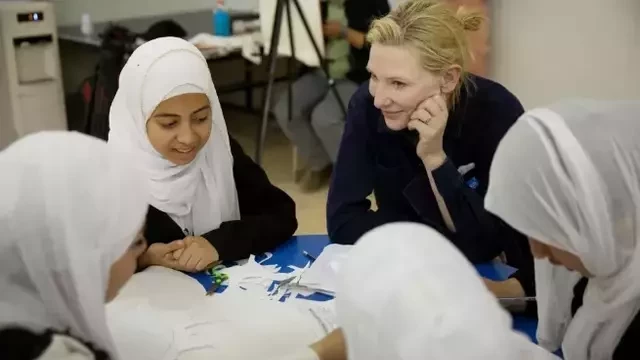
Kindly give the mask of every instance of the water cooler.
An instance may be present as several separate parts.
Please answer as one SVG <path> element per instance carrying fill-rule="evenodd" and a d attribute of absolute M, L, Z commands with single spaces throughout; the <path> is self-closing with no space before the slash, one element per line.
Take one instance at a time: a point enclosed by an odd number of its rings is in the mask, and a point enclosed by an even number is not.
<path fill-rule="evenodd" d="M 53 4 L 45 2 L 19 1 L 0 1 L 0 151 L 18 138 L 30 133 L 45 130 L 66 130 L 67 126 L 55 18 Z"/>

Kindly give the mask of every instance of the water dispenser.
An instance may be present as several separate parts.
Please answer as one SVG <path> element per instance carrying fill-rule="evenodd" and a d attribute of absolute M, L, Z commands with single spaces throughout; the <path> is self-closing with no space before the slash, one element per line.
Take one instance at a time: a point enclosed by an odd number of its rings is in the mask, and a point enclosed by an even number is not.
<path fill-rule="evenodd" d="M 0 150 L 18 138 L 27 134 L 44 130 L 66 130 L 67 128 L 57 35 L 53 4 L 47 2 L 21 1 L 0 1 Z"/>

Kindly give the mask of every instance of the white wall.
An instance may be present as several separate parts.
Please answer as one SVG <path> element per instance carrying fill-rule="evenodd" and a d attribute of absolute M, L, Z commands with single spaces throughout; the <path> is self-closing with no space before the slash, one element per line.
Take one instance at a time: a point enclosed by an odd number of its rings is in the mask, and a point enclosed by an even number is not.
<path fill-rule="evenodd" d="M 58 25 L 72 25 L 79 24 L 82 13 L 89 13 L 94 22 L 99 22 L 149 16 L 161 15 L 175 13 L 181 13 L 214 8 L 217 0 L 98 0 L 54 0 Z M 227 0 L 226 3 L 230 8 L 242 10 L 251 9 L 256 9 L 259 0 Z"/>
<path fill-rule="evenodd" d="M 504 85 L 518 96 L 526 108 L 547 104 L 563 98 L 579 96 L 606 99 L 640 99 L 640 0 L 493 0 L 491 4 L 492 30 L 491 34 L 490 71 L 491 77 Z"/>

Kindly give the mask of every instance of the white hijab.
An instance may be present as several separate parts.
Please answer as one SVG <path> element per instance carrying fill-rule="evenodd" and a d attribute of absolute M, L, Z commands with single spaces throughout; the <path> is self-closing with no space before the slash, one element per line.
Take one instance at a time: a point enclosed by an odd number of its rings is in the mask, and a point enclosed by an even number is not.
<path fill-rule="evenodd" d="M 555 351 L 561 343 L 566 359 L 593 360 L 610 359 L 618 343 L 640 307 L 640 172 L 640 102 L 604 102 L 582 100 L 561 102 L 548 108 L 535 109 L 524 114 L 509 131 L 500 144 L 492 164 L 489 188 L 485 202 L 487 208 L 519 231 L 542 242 L 577 255 L 591 274 L 583 300 L 583 305 L 572 320 L 570 311 L 573 288 L 580 276 L 544 260 L 536 260 L 536 284 L 539 314 L 538 339 L 543 346 Z"/>
<path fill-rule="evenodd" d="M 226 124 L 206 60 L 195 46 L 182 39 L 169 37 L 149 41 L 138 48 L 131 56 L 121 72 L 118 91 L 110 108 L 110 123 L 109 144 L 133 152 L 135 163 L 147 173 L 151 195 L 151 205 L 168 214 L 175 220 L 187 216 L 192 216 L 194 235 L 200 235 L 219 227 L 222 222 L 240 219 L 237 195 L 233 173 L 233 161 Z M 192 162 L 183 166 L 176 165 L 165 159 L 152 146 L 147 136 L 146 123 L 157 106 L 164 100 L 187 93 L 204 93 L 209 99 L 212 112 L 212 130 L 209 139 Z"/>
<path fill-rule="evenodd" d="M 349 359 L 356 360 L 395 359 L 399 360 L 476 359 L 557 359 L 553 355 L 538 347 L 523 336 L 513 331 L 511 318 L 484 285 L 474 268 L 452 244 L 435 230 L 420 224 L 398 223 L 381 226 L 364 235 L 351 251 L 348 260 L 341 270 L 342 276 L 336 299 L 338 321 L 345 334 Z"/>
<path fill-rule="evenodd" d="M 76 133 L 48 132 L 28 136 L 14 143 L 0 154 L 0 166 L 3 170 L 0 185 L 0 328 L 16 326 L 39 332 L 49 329 L 60 331 L 69 330 L 74 337 L 91 343 L 101 350 L 108 351 L 112 358 L 117 358 L 105 320 L 105 297 L 111 265 L 125 252 L 142 226 L 148 205 L 142 176 L 128 166 L 125 157 L 112 152 L 103 141 Z"/>

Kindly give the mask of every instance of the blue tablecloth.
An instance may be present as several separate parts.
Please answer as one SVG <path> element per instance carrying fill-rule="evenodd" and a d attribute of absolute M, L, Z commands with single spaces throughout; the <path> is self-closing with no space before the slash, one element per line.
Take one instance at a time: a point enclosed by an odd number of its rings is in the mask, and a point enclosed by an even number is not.
<path fill-rule="evenodd" d="M 301 267 L 305 266 L 309 260 L 303 253 L 304 250 L 314 257 L 319 256 L 323 249 L 330 243 L 327 235 L 306 235 L 302 236 L 294 236 L 287 242 L 275 250 L 272 257 L 264 262 L 264 264 L 276 264 L 282 267 L 282 272 L 287 272 L 292 271 L 286 266 L 291 265 Z M 479 264 L 475 266 L 481 276 L 494 280 L 504 280 L 516 270 L 511 267 L 497 262 L 493 263 Z M 514 316 L 514 328 L 528 335 L 532 340 L 535 339 L 535 332 L 537 327 L 537 323 L 535 319 L 522 316 Z M 190 274 L 197 280 L 207 289 L 212 285 L 211 278 L 205 273 Z M 315 294 L 308 299 L 321 301 L 330 299 L 329 295 Z M 265 257 L 260 256 L 255 259 L 259 261 Z"/>

